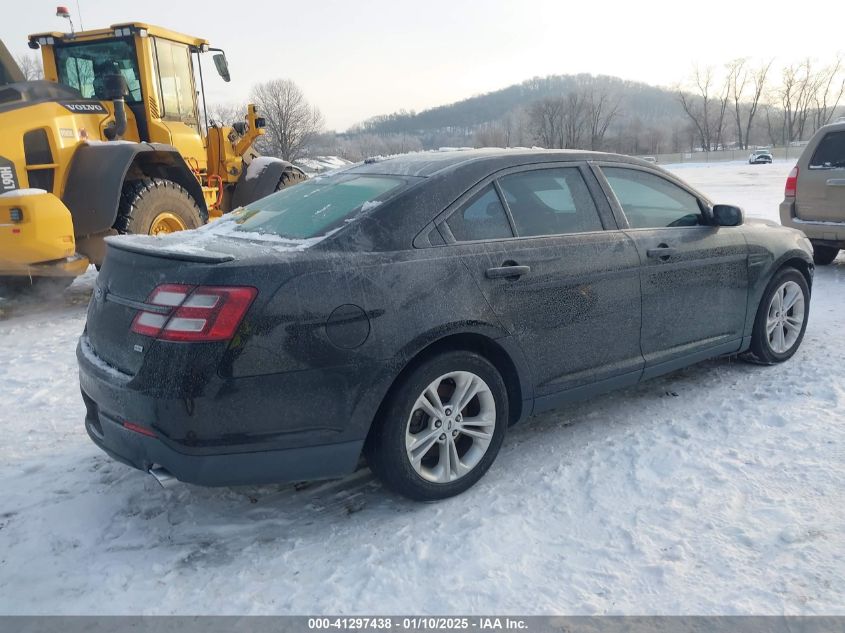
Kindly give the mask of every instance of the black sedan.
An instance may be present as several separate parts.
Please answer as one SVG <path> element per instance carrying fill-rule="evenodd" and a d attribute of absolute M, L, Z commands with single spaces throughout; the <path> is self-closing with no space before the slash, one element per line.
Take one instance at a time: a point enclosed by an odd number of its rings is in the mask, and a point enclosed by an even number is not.
<path fill-rule="evenodd" d="M 813 268 L 811 247 L 801 232 L 762 222 L 746 222 L 737 206 L 717 205 L 661 168 L 630 157 L 586 152 L 494 150 L 412 154 L 363 164 L 277 192 L 201 229 L 161 238 L 133 236 L 111 238 L 77 351 L 88 433 L 93 441 L 114 458 L 148 472 L 202 485 L 229 485 L 339 477 L 354 470 L 362 454 L 387 486 L 414 499 L 433 500 L 457 494 L 474 484 L 493 463 L 509 425 L 567 402 L 636 383 L 712 357 L 738 354 L 760 363 L 781 363 L 797 352 L 807 324 Z"/>

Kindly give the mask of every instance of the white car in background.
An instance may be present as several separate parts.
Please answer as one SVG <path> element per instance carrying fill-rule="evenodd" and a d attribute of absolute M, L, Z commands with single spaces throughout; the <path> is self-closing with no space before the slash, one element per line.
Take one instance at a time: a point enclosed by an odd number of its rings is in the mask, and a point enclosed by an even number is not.
<path fill-rule="evenodd" d="M 771 151 L 767 149 L 757 150 L 751 153 L 748 160 L 749 164 L 771 164 L 773 161 L 773 157 Z"/>

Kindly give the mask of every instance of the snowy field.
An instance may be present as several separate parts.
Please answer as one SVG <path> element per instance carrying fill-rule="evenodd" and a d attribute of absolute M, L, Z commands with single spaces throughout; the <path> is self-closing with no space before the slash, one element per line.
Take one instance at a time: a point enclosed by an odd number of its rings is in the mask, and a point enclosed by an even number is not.
<path fill-rule="evenodd" d="M 510 431 L 496 464 L 479 484 L 460 497 L 429 505 L 414 504 L 385 491 L 366 470 L 340 481 L 302 486 L 205 489 L 184 485 L 162 490 L 147 476 L 110 460 L 89 441 L 84 430 L 74 353 L 95 273 L 86 274 L 60 297 L 47 301 L 0 301 L 0 549 L 0 613 L 221 614 L 393 613 L 696 614 L 845 614 L 845 286 L 845 257 L 818 271 L 805 343 L 793 360 L 779 367 L 759 367 L 732 360 L 715 360 L 529 422 Z M 789 165 L 726 164 L 677 167 L 673 170 L 719 202 L 739 203 L 752 215 L 775 219 Z"/>

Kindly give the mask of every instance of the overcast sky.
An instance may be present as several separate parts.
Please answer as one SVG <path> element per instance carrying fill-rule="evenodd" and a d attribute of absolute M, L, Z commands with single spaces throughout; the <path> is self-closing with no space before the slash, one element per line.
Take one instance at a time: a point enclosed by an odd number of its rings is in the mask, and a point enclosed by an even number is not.
<path fill-rule="evenodd" d="M 812 1 L 799 3 L 733 1 L 660 2 L 603 0 L 595 3 L 557 0 L 327 0 L 291 2 L 260 0 L 241 2 L 175 0 L 78 0 L 82 22 L 89 30 L 122 21 L 144 21 L 209 39 L 212 45 L 226 50 L 232 76 L 231 85 L 206 74 L 208 101 L 245 102 L 252 84 L 274 77 L 292 78 L 324 113 L 328 127 L 339 131 L 370 116 L 403 109 L 420 110 L 501 88 L 534 76 L 585 72 L 607 74 L 669 86 L 689 74 L 692 63 L 719 64 L 738 56 L 775 57 L 782 63 L 809 56 L 825 62 L 845 47 L 842 35 L 844 10 L 839 2 Z M 55 0 L 3 1 L 5 15 L 0 24 L 0 37 L 15 54 L 27 53 L 25 35 L 36 31 L 67 30 L 67 22 L 55 16 Z M 71 10 L 78 26 L 77 0 L 59 0 Z"/>

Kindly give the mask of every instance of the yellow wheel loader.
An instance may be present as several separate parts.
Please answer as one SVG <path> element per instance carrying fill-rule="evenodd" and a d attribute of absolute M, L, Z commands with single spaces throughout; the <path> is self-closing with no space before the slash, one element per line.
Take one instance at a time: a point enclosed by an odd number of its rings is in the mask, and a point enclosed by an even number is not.
<path fill-rule="evenodd" d="M 263 133 L 264 121 L 250 104 L 244 120 L 228 128 L 218 124 L 203 125 L 198 95 L 203 95 L 203 57 L 210 51 L 218 74 L 229 82 L 228 67 L 224 51 L 210 48 L 208 41 L 144 23 L 131 22 L 97 30 L 29 35 L 29 46 L 42 52 L 45 80 L 25 81 L 8 51 L 0 44 L 0 282 L 29 284 L 40 279 L 66 284 L 92 264 L 99 265 L 104 255 L 104 236 L 122 233 L 160 234 L 196 227 L 227 212 L 306 178 L 303 172 L 288 162 L 268 157 L 258 157 L 251 145 Z"/>

